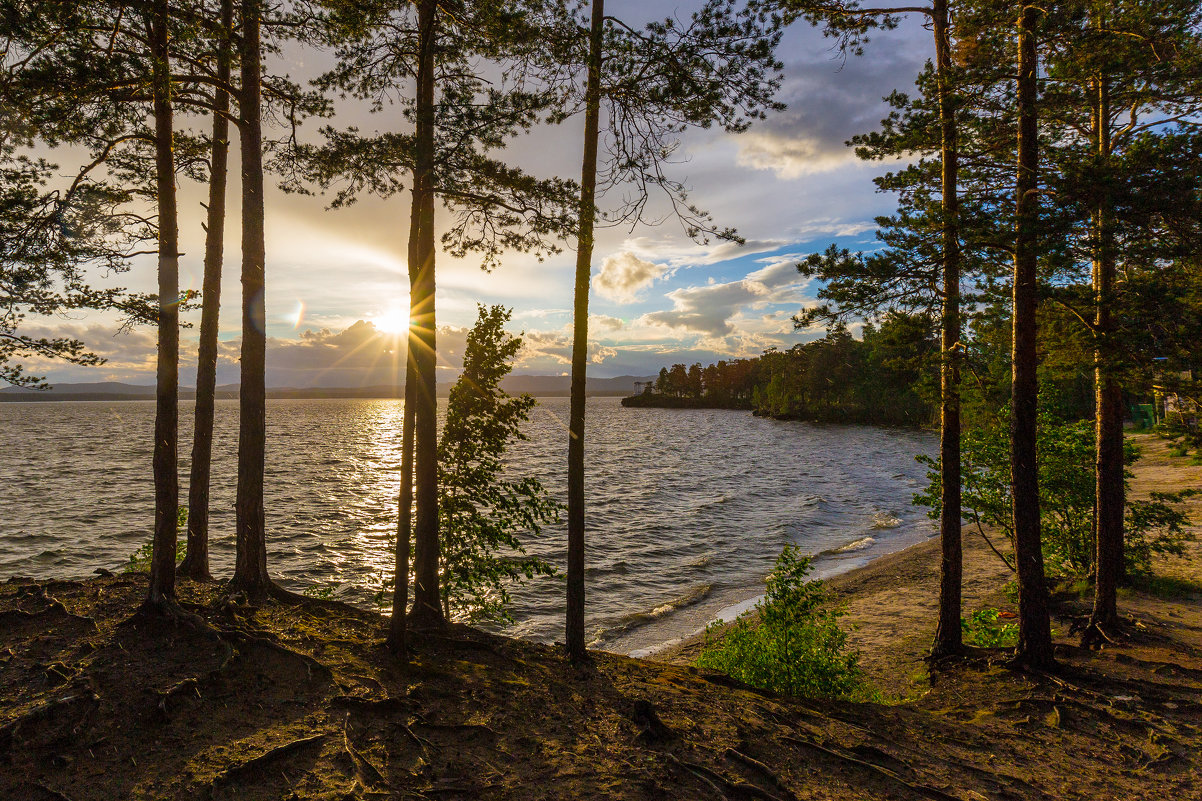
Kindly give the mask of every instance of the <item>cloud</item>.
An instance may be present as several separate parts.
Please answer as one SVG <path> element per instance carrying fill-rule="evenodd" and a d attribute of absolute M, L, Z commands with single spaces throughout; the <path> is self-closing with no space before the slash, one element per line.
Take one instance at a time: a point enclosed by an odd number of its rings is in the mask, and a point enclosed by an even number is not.
<path fill-rule="evenodd" d="M 673 301 L 673 309 L 648 313 L 643 318 L 647 323 L 701 334 L 710 337 L 721 337 L 736 333 L 732 320 L 745 309 L 762 308 L 771 304 L 801 304 L 805 299 L 802 290 L 808 281 L 798 274 L 794 259 L 780 259 L 750 273 L 742 280 L 686 287 L 667 293 L 667 297 Z"/>
<path fill-rule="evenodd" d="M 573 342 L 570 331 L 528 331 L 523 336 L 523 347 L 515 366 L 526 370 L 537 369 L 550 369 L 571 363 Z M 599 364 L 619 354 L 615 347 L 590 339 L 587 350 L 589 362 L 593 364 Z"/>
<path fill-rule="evenodd" d="M 643 236 L 627 238 L 622 245 L 622 251 L 644 260 L 655 259 L 673 268 L 711 265 L 746 256 L 773 251 L 793 243 L 791 239 L 751 239 L 741 244 L 729 241 L 706 244 L 657 239 Z"/>
<path fill-rule="evenodd" d="M 786 64 L 787 79 L 779 97 L 789 106 L 785 112 L 771 116 L 737 139 L 740 149 L 737 160 L 740 165 L 774 172 L 778 177 L 791 180 L 805 175 L 831 171 L 857 161 L 854 152 L 845 143 L 855 135 L 874 131 L 889 109 L 882 99 L 899 86 L 899 76 L 916 76 L 924 57 L 921 49 L 903 47 L 887 51 L 876 50 L 871 58 L 850 58 L 845 61 L 830 59 L 818 51 L 812 57 Z"/>
<path fill-rule="evenodd" d="M 589 330 L 596 332 L 613 332 L 621 330 L 626 326 L 625 321 L 619 318 L 605 315 L 589 314 Z"/>
<path fill-rule="evenodd" d="M 664 278 L 670 269 L 667 265 L 659 264 L 643 259 L 628 251 L 623 251 L 605 258 L 599 271 L 593 279 L 593 286 L 600 295 L 619 303 L 631 303 L 637 301 L 639 291 Z"/>

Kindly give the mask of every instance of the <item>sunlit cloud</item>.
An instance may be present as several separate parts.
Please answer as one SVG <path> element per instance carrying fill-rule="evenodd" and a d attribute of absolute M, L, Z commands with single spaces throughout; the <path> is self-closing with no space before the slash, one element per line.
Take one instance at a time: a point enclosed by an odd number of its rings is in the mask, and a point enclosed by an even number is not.
<path fill-rule="evenodd" d="M 619 303 L 631 303 L 639 299 L 640 292 L 666 276 L 670 271 L 669 266 L 642 259 L 628 251 L 623 251 L 605 258 L 600 269 L 593 279 L 593 288 L 602 296 Z"/>

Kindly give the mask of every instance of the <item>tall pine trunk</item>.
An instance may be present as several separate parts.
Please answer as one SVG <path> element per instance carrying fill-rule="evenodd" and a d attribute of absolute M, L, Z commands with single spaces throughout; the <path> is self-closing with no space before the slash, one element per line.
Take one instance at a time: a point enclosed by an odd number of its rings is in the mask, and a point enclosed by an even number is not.
<path fill-rule="evenodd" d="M 941 559 L 939 615 L 932 655 L 938 657 L 959 653 L 962 649 L 961 614 L 962 590 L 961 472 L 959 370 L 960 356 L 960 267 L 957 120 L 952 94 L 950 39 L 947 0 L 935 0 L 932 9 L 936 56 L 941 142 L 943 285 L 944 294 L 941 324 L 941 366 L 940 471 L 942 488 L 940 521 Z"/>
<path fill-rule="evenodd" d="M 1105 631 L 1117 626 L 1117 587 L 1123 575 L 1124 557 L 1124 515 L 1125 499 L 1121 385 L 1115 376 L 1111 341 L 1114 331 L 1112 308 L 1116 269 L 1111 204 L 1104 177 L 1100 182 L 1101 192 L 1093 217 L 1093 286 L 1095 298 L 1095 432 L 1096 436 L 1095 491 L 1095 559 L 1096 577 L 1094 607 L 1083 641 L 1088 644 L 1104 638 Z M 1094 126 L 1096 156 L 1102 169 L 1108 169 L 1111 152 L 1109 82 L 1100 74 L 1095 85 Z"/>
<path fill-rule="evenodd" d="M 151 24 L 152 72 L 158 226 L 158 331 L 155 434 L 153 465 L 155 493 L 155 523 L 147 606 L 159 606 L 173 601 L 175 593 L 178 494 L 178 365 L 179 339 L 178 222 L 173 147 L 173 119 L 169 54 L 168 3 L 161 0 L 153 5 Z"/>
<path fill-rule="evenodd" d="M 604 14 L 604 0 L 593 0 L 590 33 L 590 43 L 586 99 L 586 111 L 579 211 L 577 256 L 575 277 L 568 455 L 568 533 L 566 643 L 568 653 L 573 662 L 587 659 L 585 637 L 585 519 L 584 454 L 589 287 L 591 278 L 591 261 L 594 243 L 595 201 L 600 109 L 600 79 L 602 57 Z"/>
<path fill-rule="evenodd" d="M 410 541 L 412 536 L 415 405 L 417 378 L 413 363 L 415 343 L 411 324 L 406 331 L 406 364 L 402 424 L 402 444 L 401 477 L 399 495 L 394 587 L 392 612 L 386 646 L 391 652 L 403 658 L 407 657 L 407 623 L 406 614 L 409 590 Z M 412 288 L 416 282 L 417 249 L 420 234 L 421 216 L 415 188 L 411 208 L 410 232 L 407 257 L 409 270 L 411 319 L 414 312 Z"/>
<path fill-rule="evenodd" d="M 437 411 L 434 212 L 434 189 L 433 185 L 435 109 L 434 96 L 437 9 L 435 0 L 421 0 L 418 5 L 419 43 L 419 66 L 417 79 L 415 201 L 418 205 L 419 225 L 416 254 L 416 273 L 411 265 L 411 363 L 415 372 L 414 419 L 415 478 L 414 597 L 412 620 L 415 627 L 438 627 L 445 623 L 439 589 L 439 531 L 437 477 Z"/>
<path fill-rule="evenodd" d="M 1054 664 L 1047 593 L 1041 547 L 1036 445 L 1037 423 L 1037 252 L 1038 208 L 1037 185 L 1038 154 L 1037 131 L 1037 63 L 1035 33 L 1036 18 L 1042 12 L 1035 6 L 1023 5 L 1018 22 L 1018 67 L 1017 108 L 1018 114 L 1016 228 L 1013 287 L 1013 321 L 1011 459 L 1014 536 L 1019 587 L 1019 630 L 1018 662 L 1036 669 L 1046 669 Z"/>
<path fill-rule="evenodd" d="M 187 556 L 178 569 L 179 574 L 199 581 L 210 581 L 208 537 L 210 481 L 215 397 L 218 331 L 228 170 L 230 95 L 219 86 L 214 89 L 214 106 L 204 265 L 202 312 L 199 338 L 193 444 L 191 458 L 187 531 Z M 223 37 L 218 50 L 216 76 L 219 83 L 228 84 L 231 77 L 233 22 L 233 0 L 221 0 L 221 28 Z"/>
<path fill-rule="evenodd" d="M 238 473 L 236 504 L 236 564 L 231 589 L 246 591 L 252 597 L 261 597 L 272 589 L 266 566 L 264 497 L 265 425 L 265 350 L 266 346 L 264 213 L 261 114 L 260 64 L 260 5 L 258 0 L 243 0 L 241 7 L 242 36 L 240 58 L 241 84 L 239 94 L 242 201 L 242 331 Z"/>

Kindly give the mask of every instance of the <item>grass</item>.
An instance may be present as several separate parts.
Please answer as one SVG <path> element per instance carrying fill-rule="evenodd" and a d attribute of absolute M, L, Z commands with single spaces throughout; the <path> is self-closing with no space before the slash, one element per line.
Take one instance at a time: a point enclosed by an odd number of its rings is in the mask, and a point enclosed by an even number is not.
<path fill-rule="evenodd" d="M 1167 600 L 1185 600 L 1202 596 L 1202 582 L 1182 578 L 1152 575 L 1139 577 L 1133 580 L 1132 588 L 1150 595 Z"/>

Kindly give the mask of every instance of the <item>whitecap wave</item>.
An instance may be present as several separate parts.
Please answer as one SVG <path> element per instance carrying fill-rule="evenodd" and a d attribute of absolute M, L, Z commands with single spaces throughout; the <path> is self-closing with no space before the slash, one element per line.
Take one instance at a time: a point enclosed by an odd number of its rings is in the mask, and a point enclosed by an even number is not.
<path fill-rule="evenodd" d="M 875 529 L 891 529 L 900 526 L 902 522 L 900 518 L 891 512 L 885 511 L 881 511 L 873 515 L 870 528 Z"/>
<path fill-rule="evenodd" d="M 838 554 L 855 552 L 867 549 L 877 542 L 873 537 L 868 536 L 856 540 L 838 548 L 833 549 L 828 553 Z"/>

